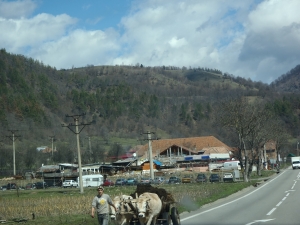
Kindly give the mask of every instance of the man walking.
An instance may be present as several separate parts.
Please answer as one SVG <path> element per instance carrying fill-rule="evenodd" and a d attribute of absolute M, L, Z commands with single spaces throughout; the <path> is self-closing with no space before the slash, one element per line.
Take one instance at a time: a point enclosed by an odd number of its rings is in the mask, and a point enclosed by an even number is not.
<path fill-rule="evenodd" d="M 91 218 L 92 217 L 93 219 L 95 215 L 95 211 L 97 211 L 98 221 L 99 221 L 99 225 L 108 225 L 109 213 L 109 205 L 110 205 L 115 208 L 115 211 L 118 211 L 117 210 L 111 199 L 109 195 L 105 194 L 104 193 L 104 188 L 101 186 L 97 187 L 98 193 L 94 198 L 92 202 Z"/>

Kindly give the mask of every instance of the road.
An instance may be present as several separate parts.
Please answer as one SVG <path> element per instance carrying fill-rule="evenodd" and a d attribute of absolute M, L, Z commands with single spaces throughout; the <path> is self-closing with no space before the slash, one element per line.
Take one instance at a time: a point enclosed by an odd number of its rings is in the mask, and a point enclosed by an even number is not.
<path fill-rule="evenodd" d="M 300 225 L 300 170 L 293 170 L 292 168 L 288 168 L 280 173 L 271 177 L 271 178 L 256 187 L 251 187 L 224 199 L 219 200 L 216 202 L 202 207 L 198 210 L 188 213 L 184 213 L 180 215 L 182 225 L 247 225 L 296 225 Z"/>

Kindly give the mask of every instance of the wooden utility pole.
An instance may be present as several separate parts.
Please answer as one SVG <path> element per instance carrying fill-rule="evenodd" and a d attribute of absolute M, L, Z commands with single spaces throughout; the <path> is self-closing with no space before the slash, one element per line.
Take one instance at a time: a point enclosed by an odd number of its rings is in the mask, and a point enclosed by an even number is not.
<path fill-rule="evenodd" d="M 55 136 L 56 135 L 52 136 L 49 136 L 50 140 L 51 138 L 52 146 L 52 162 L 53 160 L 53 143 L 55 139 L 54 140 Z"/>
<path fill-rule="evenodd" d="M 16 132 L 19 130 L 9 130 L 12 134 L 12 136 L 5 136 L 11 139 L 13 143 L 13 174 L 15 177 L 16 173 L 16 169 L 15 154 L 15 139 L 16 141 L 18 137 L 19 137 L 21 136 L 16 136 L 15 133 Z"/>
<path fill-rule="evenodd" d="M 78 123 L 80 117 L 85 115 L 86 114 L 82 114 L 78 115 L 70 115 L 72 116 L 66 115 L 66 117 L 72 117 L 74 120 L 75 124 L 69 123 L 71 124 L 66 125 L 62 124 L 62 127 L 68 127 L 75 135 L 76 133 L 77 142 L 78 160 L 79 173 L 79 177 L 80 193 L 84 194 L 83 185 L 82 174 L 81 157 L 80 147 L 79 138 L 79 134 L 83 129 L 86 125 L 90 125 L 90 123 L 86 124 L 83 123 L 79 124 Z M 75 131 L 70 128 L 73 127 L 74 127 L 75 125 Z M 79 131 L 79 126 L 83 126 L 82 127 Z"/>
<path fill-rule="evenodd" d="M 154 132 L 147 131 L 147 132 L 143 134 L 147 134 L 147 139 L 144 140 L 148 140 L 148 152 L 150 167 L 150 176 L 153 181 L 154 177 L 153 163 L 152 150 L 152 146 L 151 142 L 152 142 L 151 134 L 154 134 Z"/>

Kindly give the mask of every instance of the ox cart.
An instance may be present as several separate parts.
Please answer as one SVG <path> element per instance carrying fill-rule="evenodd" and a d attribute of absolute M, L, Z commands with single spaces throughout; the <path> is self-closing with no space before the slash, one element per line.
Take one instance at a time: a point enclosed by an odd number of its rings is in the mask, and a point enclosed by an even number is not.
<path fill-rule="evenodd" d="M 165 208 L 162 209 L 157 219 L 155 224 L 151 223 L 151 225 L 172 225 L 170 224 L 176 225 L 180 225 L 180 217 L 178 211 L 176 207 L 176 203 L 166 202 L 163 201 L 163 205 L 165 205 Z M 130 225 L 140 225 L 139 219 L 138 218 L 138 214 L 136 213 L 132 218 L 130 222 Z"/>
<path fill-rule="evenodd" d="M 168 193 L 162 188 L 153 187 L 150 185 L 138 185 L 135 193 L 131 194 L 132 198 L 128 198 L 123 200 L 123 208 L 119 213 L 122 215 L 127 216 L 127 223 L 131 225 L 141 225 L 140 221 L 141 215 L 141 211 L 139 206 L 141 197 L 146 195 L 153 195 L 159 198 L 155 200 L 153 199 L 148 199 L 143 201 L 149 201 L 150 203 L 145 203 L 145 208 L 143 212 L 149 216 L 149 214 L 153 213 L 157 207 L 151 209 L 151 201 L 157 201 L 157 200 L 161 202 L 159 207 L 160 211 L 158 211 L 154 217 L 155 219 L 152 220 L 152 216 L 150 215 L 151 219 L 144 222 L 148 224 L 155 225 L 181 225 L 180 218 L 177 208 L 177 204 L 172 195 Z"/>

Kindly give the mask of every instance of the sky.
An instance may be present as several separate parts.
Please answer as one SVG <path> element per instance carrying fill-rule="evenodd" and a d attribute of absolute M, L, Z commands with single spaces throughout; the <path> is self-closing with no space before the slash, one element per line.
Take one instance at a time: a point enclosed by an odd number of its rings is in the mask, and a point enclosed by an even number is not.
<path fill-rule="evenodd" d="M 133 65 L 142 64 L 146 66 L 171 66 L 193 68 L 204 67 L 221 70 L 222 72 L 269 84 L 298 65 L 300 60 L 300 18 L 299 14 L 300 0 L 20 0 L 16 1 L 6 0 L 0 0 L 0 47 L 10 53 L 23 55 L 40 61 L 57 69 L 69 69 L 73 67 L 83 67 L 89 65 Z"/>

